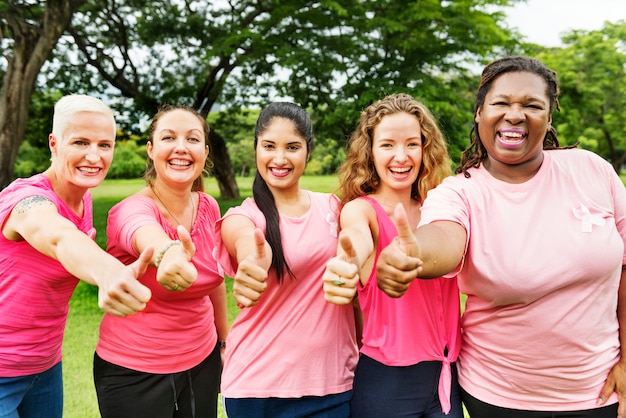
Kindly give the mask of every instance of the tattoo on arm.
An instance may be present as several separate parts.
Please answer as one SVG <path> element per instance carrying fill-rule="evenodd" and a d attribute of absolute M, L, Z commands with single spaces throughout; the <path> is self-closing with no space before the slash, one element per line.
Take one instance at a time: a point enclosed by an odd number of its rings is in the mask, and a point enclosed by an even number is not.
<path fill-rule="evenodd" d="M 33 197 L 28 197 L 18 202 L 14 208 L 14 212 L 22 214 L 35 207 L 52 204 L 54 203 L 51 200 L 45 197 L 41 196 L 31 196 Z"/>

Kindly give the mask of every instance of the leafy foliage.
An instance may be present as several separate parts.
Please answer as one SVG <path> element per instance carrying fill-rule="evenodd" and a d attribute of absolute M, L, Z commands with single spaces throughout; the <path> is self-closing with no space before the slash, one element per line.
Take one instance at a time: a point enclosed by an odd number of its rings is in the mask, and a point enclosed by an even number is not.
<path fill-rule="evenodd" d="M 341 149 L 354 126 L 360 111 L 373 101 L 393 92 L 407 92 L 423 100 L 444 123 L 454 157 L 467 145 L 466 137 L 471 120 L 471 68 L 477 62 L 520 47 L 503 24 L 503 12 L 495 11 L 493 6 L 508 6 L 516 0 L 409 1 L 391 0 L 244 0 L 236 2 L 175 1 L 165 0 L 104 0 L 88 2 L 75 16 L 70 35 L 62 38 L 47 76 L 51 84 L 65 91 L 107 92 L 127 124 L 126 131 L 139 132 L 142 120 L 151 115 L 159 103 L 172 102 L 190 104 L 207 112 L 217 104 L 226 109 L 257 108 L 278 97 L 294 100 L 315 113 L 317 137 L 335 143 Z M 228 126 L 217 120 L 213 127 L 230 144 L 239 141 L 226 133 Z M 78 63 L 88 63 L 88 70 L 78 70 Z"/>
<path fill-rule="evenodd" d="M 619 172 L 620 167 L 626 164 L 626 22 L 617 23 L 606 23 L 602 29 L 590 31 L 574 30 L 562 37 L 566 47 L 545 51 L 539 54 L 539 58 L 557 72 L 561 86 L 561 96 L 560 100 L 562 111 L 553 118 L 561 141 L 567 144 L 580 143 L 582 147 L 587 148 L 607 158 Z"/>

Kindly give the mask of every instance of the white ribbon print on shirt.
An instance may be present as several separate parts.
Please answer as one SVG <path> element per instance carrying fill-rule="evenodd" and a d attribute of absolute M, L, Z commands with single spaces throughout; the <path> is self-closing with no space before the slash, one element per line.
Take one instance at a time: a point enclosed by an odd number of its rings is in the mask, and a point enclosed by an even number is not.
<path fill-rule="evenodd" d="M 580 203 L 577 206 L 573 208 L 574 216 L 578 219 L 582 221 L 582 233 L 588 233 L 592 232 L 592 226 L 595 225 L 600 226 L 604 226 L 605 220 L 602 216 L 593 214 L 592 215 L 590 211 L 584 204 Z"/>

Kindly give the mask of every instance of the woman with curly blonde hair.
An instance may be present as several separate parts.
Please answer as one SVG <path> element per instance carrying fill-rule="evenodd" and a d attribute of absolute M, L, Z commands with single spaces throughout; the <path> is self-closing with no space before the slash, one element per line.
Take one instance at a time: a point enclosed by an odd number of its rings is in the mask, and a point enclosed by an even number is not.
<path fill-rule="evenodd" d="M 340 217 L 341 233 L 336 257 L 329 261 L 323 277 L 325 297 L 330 303 L 350 304 L 357 294 L 363 317 L 361 354 L 355 373 L 351 411 L 353 417 L 450 417 L 459 418 L 463 416 L 455 364 L 459 352 L 460 330 L 459 326 L 460 308 L 458 287 L 454 277 L 414 281 L 402 298 L 390 298 L 377 288 L 376 265 L 380 253 L 398 234 L 391 217 L 400 206 L 407 212 L 411 224 L 418 225 L 422 203 L 427 193 L 451 173 L 445 140 L 431 112 L 421 103 L 408 94 L 392 94 L 370 105 L 361 115 L 358 126 L 352 135 L 346 160 L 339 170 L 341 200 L 343 205 Z"/>

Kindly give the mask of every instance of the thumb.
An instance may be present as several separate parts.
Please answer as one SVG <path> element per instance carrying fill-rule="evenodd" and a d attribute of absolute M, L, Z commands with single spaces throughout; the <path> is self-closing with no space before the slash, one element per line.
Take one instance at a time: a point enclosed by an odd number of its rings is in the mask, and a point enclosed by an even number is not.
<path fill-rule="evenodd" d="M 418 257 L 419 253 L 419 246 L 416 238 L 414 234 L 414 230 L 409 223 L 403 204 L 398 203 L 394 209 L 393 217 L 393 221 L 396 227 L 398 234 L 397 240 L 401 245 L 408 256 L 414 257 Z"/>
<path fill-rule="evenodd" d="M 344 253 L 342 258 L 351 263 L 356 264 L 357 260 L 357 254 L 355 249 L 350 238 L 347 234 L 340 234 L 339 240 L 340 250 Z"/>
<path fill-rule="evenodd" d="M 132 271 L 136 279 L 138 280 L 142 277 L 146 270 L 152 258 L 155 249 L 151 246 L 147 246 L 141 253 L 136 261 L 131 264 Z M 149 288 L 137 282 L 140 286 L 136 287 L 133 292 L 135 297 L 142 302 L 145 303 L 149 301 L 151 297 L 151 292 Z"/>
<path fill-rule="evenodd" d="M 254 231 L 255 251 L 255 255 L 257 260 L 262 260 L 266 258 L 265 236 L 260 228 L 255 228 Z"/>
<path fill-rule="evenodd" d="M 188 259 L 191 260 L 195 253 L 196 249 L 195 245 L 192 240 L 189 232 L 183 225 L 178 225 L 177 229 L 178 237 L 181 242 L 183 248 L 188 255 Z"/>

